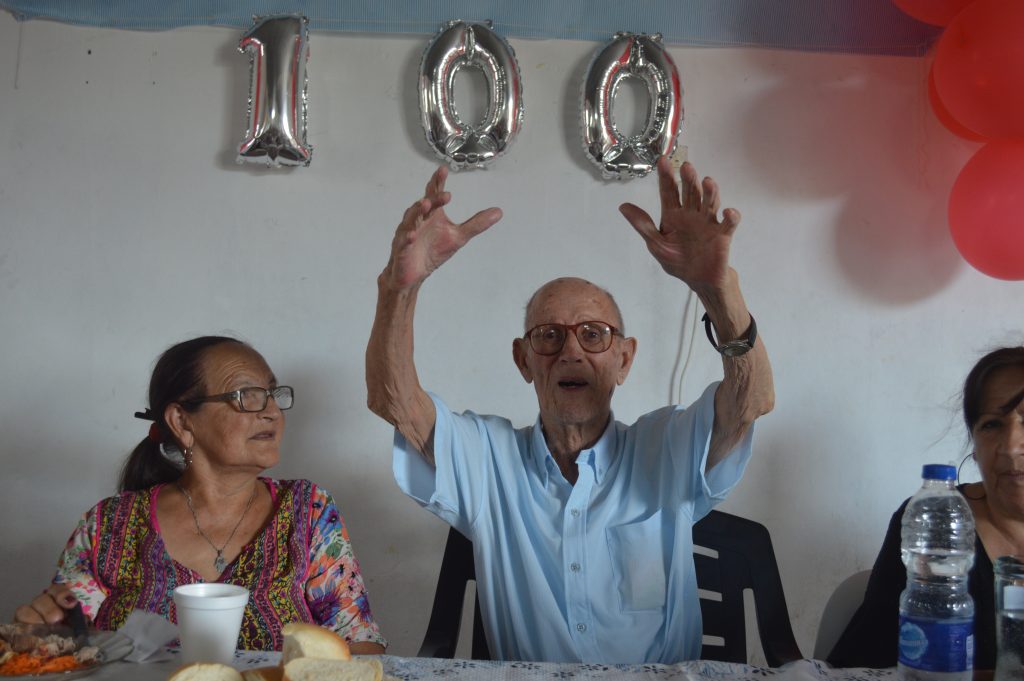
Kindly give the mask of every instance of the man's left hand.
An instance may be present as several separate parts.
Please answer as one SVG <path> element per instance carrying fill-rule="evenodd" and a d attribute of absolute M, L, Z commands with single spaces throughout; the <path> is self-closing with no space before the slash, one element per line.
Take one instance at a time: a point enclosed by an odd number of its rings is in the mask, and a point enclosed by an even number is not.
<path fill-rule="evenodd" d="M 680 169 L 682 192 L 674 179 L 669 161 L 663 157 L 657 165 L 661 206 L 661 218 L 659 227 L 647 212 L 634 204 L 627 203 L 620 206 L 620 210 L 633 227 L 644 239 L 649 250 L 667 273 L 683 281 L 698 293 L 712 289 L 721 289 L 727 285 L 729 269 L 728 259 L 732 236 L 740 221 L 740 214 L 736 209 L 726 208 L 718 218 L 720 203 L 718 184 L 711 178 L 706 176 L 700 183 L 695 167 L 687 161 Z"/>

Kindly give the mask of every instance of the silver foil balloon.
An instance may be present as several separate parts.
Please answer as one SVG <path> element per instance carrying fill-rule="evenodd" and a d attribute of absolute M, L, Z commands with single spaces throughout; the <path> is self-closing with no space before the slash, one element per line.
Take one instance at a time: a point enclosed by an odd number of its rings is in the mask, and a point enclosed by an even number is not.
<path fill-rule="evenodd" d="M 584 79 L 581 102 L 581 126 L 585 153 L 601 170 L 604 177 L 610 179 L 627 179 L 644 176 L 652 170 L 660 157 L 674 153 L 682 115 L 682 91 L 676 66 L 662 44 L 660 34 L 649 35 L 620 32 L 607 44 L 595 52 Z M 646 124 L 640 134 L 633 136 L 624 135 L 617 127 L 612 115 L 613 102 L 623 78 L 640 78 L 646 86 L 649 98 Z"/>
<path fill-rule="evenodd" d="M 251 72 L 249 97 L 248 130 L 237 157 L 237 162 L 252 162 L 275 166 L 309 166 L 313 152 L 306 139 L 307 99 L 308 20 L 302 15 L 279 15 L 254 19 L 257 23 L 240 39 L 239 50 L 250 55 Z"/>
<path fill-rule="evenodd" d="M 513 142 L 522 125 L 523 117 L 522 88 L 519 68 L 513 50 L 506 40 L 491 29 L 489 24 L 451 21 L 430 41 L 421 61 L 419 84 L 421 119 L 427 140 L 432 149 L 454 169 L 485 167 L 506 151 Z M 483 121 L 475 125 L 462 120 L 455 108 L 453 90 L 456 73 L 467 67 L 481 69 L 486 80 L 488 101 Z"/>

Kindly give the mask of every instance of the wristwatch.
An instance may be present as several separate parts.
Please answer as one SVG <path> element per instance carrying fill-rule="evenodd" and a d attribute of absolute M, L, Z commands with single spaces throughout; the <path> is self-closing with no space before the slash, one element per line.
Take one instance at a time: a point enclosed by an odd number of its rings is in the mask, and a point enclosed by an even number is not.
<path fill-rule="evenodd" d="M 757 330 L 756 323 L 752 315 L 750 315 L 750 325 L 747 330 L 745 336 L 737 339 L 720 344 L 716 341 L 713 332 L 712 324 L 706 312 L 701 319 L 704 323 L 707 336 L 712 345 L 718 352 L 727 357 L 737 357 L 746 353 L 752 349 L 757 335 Z"/>

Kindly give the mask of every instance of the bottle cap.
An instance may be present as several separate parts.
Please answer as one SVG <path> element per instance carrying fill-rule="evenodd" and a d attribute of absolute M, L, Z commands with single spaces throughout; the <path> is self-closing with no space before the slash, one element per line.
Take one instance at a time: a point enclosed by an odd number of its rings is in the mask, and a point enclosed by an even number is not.
<path fill-rule="evenodd" d="M 943 480 L 955 480 L 957 476 L 956 469 L 953 465 L 931 464 L 927 464 L 923 466 L 922 475 L 922 479 Z"/>

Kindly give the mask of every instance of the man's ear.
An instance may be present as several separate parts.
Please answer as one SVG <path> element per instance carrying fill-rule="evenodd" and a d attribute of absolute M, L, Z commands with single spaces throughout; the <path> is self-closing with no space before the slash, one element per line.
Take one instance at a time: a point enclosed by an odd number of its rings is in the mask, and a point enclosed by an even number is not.
<path fill-rule="evenodd" d="M 526 354 L 527 350 L 525 340 L 521 338 L 517 338 L 513 340 L 512 352 L 514 361 L 524 379 L 528 383 L 533 383 L 533 378 L 532 373 L 529 368 L 526 361 Z"/>
<path fill-rule="evenodd" d="M 627 377 L 637 350 L 637 340 L 631 337 L 622 339 L 620 351 L 620 363 L 617 378 L 617 384 L 622 385 Z"/>

